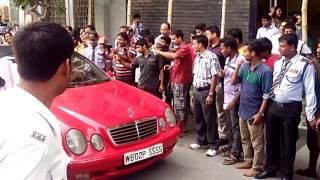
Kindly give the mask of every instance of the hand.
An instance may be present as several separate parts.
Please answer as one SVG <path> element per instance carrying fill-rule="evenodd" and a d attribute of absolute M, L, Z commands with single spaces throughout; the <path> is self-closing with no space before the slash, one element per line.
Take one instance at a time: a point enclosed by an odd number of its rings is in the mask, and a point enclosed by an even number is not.
<path fill-rule="evenodd" d="M 164 70 L 171 70 L 172 66 L 170 65 L 165 65 L 164 68 Z"/>
<path fill-rule="evenodd" d="M 165 86 L 164 85 L 160 85 L 159 90 L 160 94 L 161 93 L 165 91 Z"/>
<path fill-rule="evenodd" d="M 213 96 L 209 95 L 208 95 L 206 99 L 206 105 L 211 105 L 213 102 Z"/>
<path fill-rule="evenodd" d="M 317 130 L 318 130 L 317 124 L 317 120 L 316 119 L 312 119 L 314 120 L 309 121 L 309 124 L 312 129 Z"/>
<path fill-rule="evenodd" d="M 226 110 L 234 110 L 234 109 L 236 105 L 236 101 L 232 100 L 228 105 L 226 108 Z"/>
<path fill-rule="evenodd" d="M 253 121 L 252 125 L 259 125 L 263 120 L 263 119 L 259 113 L 256 114 L 252 117 Z"/>
<path fill-rule="evenodd" d="M 218 76 L 223 78 L 225 75 L 225 73 L 223 69 L 220 69 L 218 72 Z"/>

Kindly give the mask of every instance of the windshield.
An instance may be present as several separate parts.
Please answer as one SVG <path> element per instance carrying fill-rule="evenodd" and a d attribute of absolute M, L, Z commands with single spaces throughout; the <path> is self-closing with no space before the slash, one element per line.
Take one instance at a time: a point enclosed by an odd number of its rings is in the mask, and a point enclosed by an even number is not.
<path fill-rule="evenodd" d="M 71 80 L 68 86 L 71 87 L 75 87 L 89 85 L 96 84 L 108 81 L 109 79 L 105 73 L 105 72 L 100 69 L 89 60 L 83 56 L 78 53 L 75 52 L 73 56 L 72 57 L 72 71 Z"/>

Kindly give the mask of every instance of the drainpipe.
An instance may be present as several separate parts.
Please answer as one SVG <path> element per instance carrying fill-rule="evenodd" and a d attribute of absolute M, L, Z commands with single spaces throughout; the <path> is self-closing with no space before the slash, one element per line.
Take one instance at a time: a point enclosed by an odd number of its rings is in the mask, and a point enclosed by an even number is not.
<path fill-rule="evenodd" d="M 225 28 L 225 24 L 226 10 L 226 0 L 222 0 L 222 8 L 221 23 L 221 35 L 220 35 L 222 39 L 224 36 Z"/>
<path fill-rule="evenodd" d="M 172 12 L 173 0 L 169 0 L 168 3 L 168 7 L 167 22 L 171 24 L 172 24 Z"/>
<path fill-rule="evenodd" d="M 307 43 L 308 37 L 308 27 L 307 23 L 308 25 L 308 20 L 307 16 L 308 12 L 307 9 L 308 11 L 308 0 L 303 0 L 302 2 L 302 6 L 301 10 L 302 14 L 302 40 Z"/>
<path fill-rule="evenodd" d="M 127 26 L 130 26 L 131 24 L 131 9 L 132 1 L 131 0 L 127 0 Z"/>

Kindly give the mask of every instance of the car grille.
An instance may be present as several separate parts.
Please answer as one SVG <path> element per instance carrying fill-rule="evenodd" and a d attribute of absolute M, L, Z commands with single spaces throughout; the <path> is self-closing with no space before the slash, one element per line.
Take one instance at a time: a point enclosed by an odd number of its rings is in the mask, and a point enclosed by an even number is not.
<path fill-rule="evenodd" d="M 148 119 L 134 122 L 114 127 L 109 129 L 109 133 L 113 141 L 116 145 L 120 145 L 129 143 L 143 139 L 155 135 L 158 131 L 157 120 L 154 118 L 150 119 Z"/>

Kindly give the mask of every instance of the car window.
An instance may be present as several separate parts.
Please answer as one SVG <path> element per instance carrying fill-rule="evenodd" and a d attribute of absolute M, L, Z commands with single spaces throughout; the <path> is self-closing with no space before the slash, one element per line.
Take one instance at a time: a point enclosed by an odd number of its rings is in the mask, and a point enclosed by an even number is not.
<path fill-rule="evenodd" d="M 88 59 L 85 57 L 75 52 L 73 56 L 72 57 L 72 71 L 71 80 L 69 84 L 69 87 L 75 87 L 89 85 L 101 83 L 110 80 L 104 71 L 103 71 L 95 65 Z"/>

